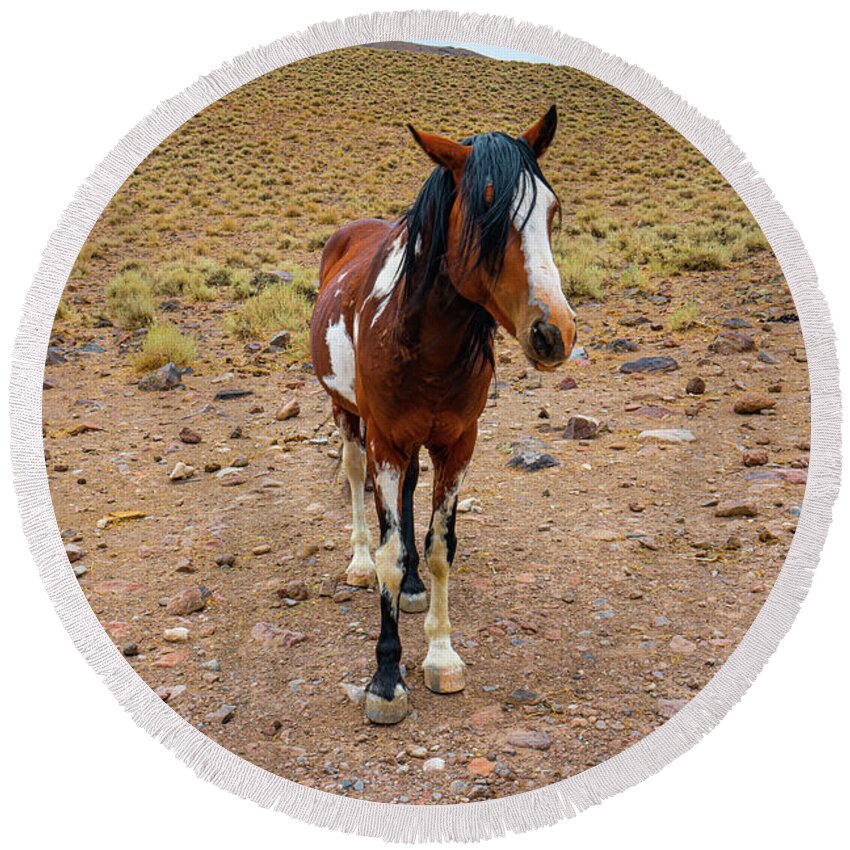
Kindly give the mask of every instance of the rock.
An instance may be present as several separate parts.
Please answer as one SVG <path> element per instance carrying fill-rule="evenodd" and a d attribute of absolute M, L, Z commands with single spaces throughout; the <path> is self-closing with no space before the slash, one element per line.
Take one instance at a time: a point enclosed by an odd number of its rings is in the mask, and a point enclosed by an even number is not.
<path fill-rule="evenodd" d="M 541 701 L 540 695 L 534 692 L 521 688 L 517 688 L 507 698 L 506 702 L 515 705 L 527 705 L 531 706 L 536 705 Z"/>
<path fill-rule="evenodd" d="M 463 780 L 454 780 L 449 787 L 450 793 L 451 793 L 457 796 L 464 796 L 469 787 L 469 783 Z"/>
<path fill-rule="evenodd" d="M 574 347 L 568 359 L 574 361 L 585 361 L 590 360 L 586 350 L 581 346 L 574 346 Z"/>
<path fill-rule="evenodd" d="M 732 317 L 728 318 L 725 318 L 721 320 L 720 324 L 727 328 L 734 329 L 751 328 L 752 324 L 748 321 L 740 317 Z"/>
<path fill-rule="evenodd" d="M 521 452 L 513 457 L 508 461 L 507 466 L 513 468 L 520 469 L 527 472 L 532 472 L 560 465 L 559 461 L 549 454 L 533 450 L 527 450 Z"/>
<path fill-rule="evenodd" d="M 688 704 L 688 700 L 680 699 L 668 699 L 662 698 L 658 700 L 657 709 L 659 714 L 663 717 L 669 719 Z"/>
<path fill-rule="evenodd" d="M 300 403 L 293 398 L 277 410 L 274 416 L 275 420 L 280 421 L 285 421 L 297 417 L 301 411 Z"/>
<path fill-rule="evenodd" d="M 64 350 L 57 346 L 49 346 L 47 350 L 45 364 L 48 365 L 60 365 L 66 363 L 67 359 Z"/>
<path fill-rule="evenodd" d="M 171 481 L 175 481 L 186 480 L 190 478 L 195 474 L 195 468 L 179 460 L 172 469 L 168 476 Z"/>
<path fill-rule="evenodd" d="M 341 587 L 333 593 L 332 599 L 335 604 L 343 604 L 349 601 L 353 598 L 353 591 L 347 587 Z"/>
<path fill-rule="evenodd" d="M 576 389 L 578 385 L 574 378 L 566 377 L 561 380 L 555 385 L 557 390 L 566 391 Z"/>
<path fill-rule="evenodd" d="M 428 755 L 428 750 L 424 746 L 412 744 L 407 746 L 406 752 L 410 757 L 420 759 L 426 759 Z"/>
<path fill-rule="evenodd" d="M 728 501 L 719 503 L 715 510 L 715 516 L 720 517 L 754 517 L 758 515 L 758 510 L 756 506 L 748 502 L 742 501 Z"/>
<path fill-rule="evenodd" d="M 701 395 L 705 392 L 706 386 L 704 379 L 698 376 L 696 376 L 689 379 L 686 385 L 686 393 L 693 395 Z"/>
<path fill-rule="evenodd" d="M 740 331 L 732 330 L 726 330 L 719 333 L 713 342 L 708 346 L 710 351 L 718 354 L 725 355 L 748 352 L 755 349 L 755 344 L 753 338 L 749 335 Z"/>
<path fill-rule="evenodd" d="M 275 334 L 269 341 L 268 346 L 272 351 L 281 351 L 290 347 L 291 341 L 291 332 L 284 330 Z"/>
<path fill-rule="evenodd" d="M 478 757 L 471 759 L 467 766 L 468 772 L 476 776 L 487 776 L 491 774 L 495 767 L 495 763 L 484 757 Z"/>
<path fill-rule="evenodd" d="M 281 645 L 287 648 L 291 648 L 303 642 L 307 639 L 304 633 L 298 632 L 272 624 L 260 622 L 253 627 L 250 634 L 253 639 L 265 645 Z"/>
<path fill-rule="evenodd" d="M 794 469 L 775 468 L 773 469 L 754 469 L 744 474 L 744 479 L 748 481 L 760 483 L 772 481 L 780 481 L 793 484 L 807 484 L 807 469 Z"/>
<path fill-rule="evenodd" d="M 745 450 L 742 457 L 743 466 L 749 467 L 762 466 L 767 464 L 769 458 L 767 450 L 762 448 Z"/>
<path fill-rule="evenodd" d="M 425 772 L 437 772 L 445 769 L 445 763 L 444 759 L 437 757 L 436 757 L 425 760 L 422 766 L 422 770 Z"/>
<path fill-rule="evenodd" d="M 570 417 L 562 437 L 569 439 L 573 439 L 577 440 L 593 438 L 599 432 L 600 426 L 599 420 L 589 416 L 577 415 Z"/>
<path fill-rule="evenodd" d="M 166 609 L 167 613 L 178 616 L 185 616 L 204 609 L 207 601 L 211 595 L 210 591 L 202 585 L 187 588 L 170 598 L 166 605 Z"/>
<path fill-rule="evenodd" d="M 125 657 L 136 657 L 139 653 L 139 649 L 137 644 L 133 642 L 128 642 L 123 645 L 122 652 Z"/>
<path fill-rule="evenodd" d="M 219 401 L 226 400 L 230 400 L 239 398 L 253 394 L 253 390 L 236 388 L 217 391 L 213 399 Z"/>
<path fill-rule="evenodd" d="M 236 711 L 236 706 L 229 704 L 223 704 L 216 710 L 206 715 L 207 721 L 223 724 L 228 723 L 233 717 Z"/>
<path fill-rule="evenodd" d="M 638 345 L 632 341 L 622 338 L 617 338 L 606 344 L 606 350 L 616 353 L 623 353 L 638 351 Z"/>
<path fill-rule="evenodd" d="M 309 593 L 306 583 L 301 579 L 296 578 L 287 582 L 286 585 L 278 590 L 279 596 L 299 601 L 304 601 L 308 599 Z"/>
<path fill-rule="evenodd" d="M 618 371 L 625 374 L 655 372 L 667 372 L 676 370 L 680 367 L 678 363 L 674 358 L 667 356 L 649 356 L 626 362 L 620 365 Z"/>
<path fill-rule="evenodd" d="M 782 362 L 780 358 L 774 355 L 764 351 L 760 351 L 758 355 L 758 360 L 769 365 L 777 365 Z"/>
<path fill-rule="evenodd" d="M 81 547 L 73 543 L 69 543 L 64 546 L 66 555 L 70 563 L 72 564 L 82 559 L 84 553 Z"/>
<path fill-rule="evenodd" d="M 218 554 L 214 559 L 214 563 L 220 567 L 231 567 L 235 564 L 236 557 L 234 554 L 226 553 Z"/>
<path fill-rule="evenodd" d="M 85 565 L 77 563 L 73 568 L 74 573 L 77 578 L 80 578 L 88 573 L 88 569 Z"/>
<path fill-rule="evenodd" d="M 150 373 L 141 379 L 138 384 L 139 389 L 146 391 L 164 391 L 172 389 L 178 386 L 182 383 L 182 375 L 181 370 L 172 362 L 170 362 L 160 368 Z"/>
<path fill-rule="evenodd" d="M 349 699 L 356 704 L 362 703 L 365 699 L 365 687 L 344 682 L 339 684 L 343 691 L 348 698 Z"/>
<path fill-rule="evenodd" d="M 187 685 L 178 684 L 176 685 L 171 685 L 161 686 L 155 689 L 155 693 L 166 703 L 172 703 L 176 701 L 178 697 L 187 690 Z"/>
<path fill-rule="evenodd" d="M 746 393 L 735 401 L 733 408 L 735 413 L 743 415 L 750 415 L 759 413 L 764 410 L 771 409 L 776 406 L 776 401 L 758 393 Z"/>
<path fill-rule="evenodd" d="M 509 732 L 507 739 L 508 744 L 516 747 L 544 751 L 548 750 L 551 745 L 550 737 L 544 732 L 535 730 L 515 729 Z"/>
<path fill-rule="evenodd" d="M 216 659 L 212 659 L 201 663 L 201 668 L 208 671 L 217 673 L 221 671 L 221 667 L 220 662 Z"/>
<path fill-rule="evenodd" d="M 477 783 L 468 791 L 467 796 L 469 800 L 491 799 L 494 795 L 494 791 L 489 785 L 481 783 Z"/>
<path fill-rule="evenodd" d="M 178 434 L 180 441 L 186 444 L 197 444 L 201 442 L 202 438 L 200 434 L 187 426 L 184 426 Z"/>
<path fill-rule="evenodd" d="M 252 548 L 252 554 L 255 556 L 259 556 L 270 553 L 272 547 L 268 544 L 260 544 Z"/>
<path fill-rule="evenodd" d="M 655 429 L 641 432 L 637 438 L 639 442 L 650 443 L 681 444 L 696 441 L 694 436 L 688 429 Z"/>
<path fill-rule="evenodd" d="M 697 648 L 696 644 L 680 635 L 675 635 L 671 640 L 669 644 L 670 650 L 675 653 L 685 655 L 690 655 L 694 653 Z"/>
<path fill-rule="evenodd" d="M 188 640 L 189 634 L 188 628 L 182 627 L 178 627 L 174 628 L 166 629 L 163 634 L 164 641 L 172 642 L 184 642 Z"/>

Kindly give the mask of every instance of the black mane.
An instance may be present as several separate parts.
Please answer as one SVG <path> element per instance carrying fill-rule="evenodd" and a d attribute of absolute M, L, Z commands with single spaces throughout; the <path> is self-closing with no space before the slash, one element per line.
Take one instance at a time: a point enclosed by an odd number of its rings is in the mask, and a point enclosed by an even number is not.
<path fill-rule="evenodd" d="M 487 133 L 464 140 L 462 144 L 473 147 L 457 190 L 449 169 L 437 166 L 428 178 L 415 201 L 400 220 L 407 227 L 407 239 L 400 275 L 402 279 L 402 316 L 411 319 L 440 279 L 448 280 L 444 263 L 446 255 L 450 214 L 458 190 L 464 200 L 464 217 L 461 227 L 461 250 L 471 261 L 471 269 L 483 268 L 491 277 L 497 277 L 502 268 L 510 232 L 516 192 L 532 191 L 532 209 L 536 199 L 537 185 L 533 178 L 538 178 L 548 187 L 533 152 L 524 139 L 515 139 L 503 133 Z M 493 364 L 492 344 L 496 323 L 484 308 L 469 302 L 450 283 L 446 292 L 446 322 L 464 321 L 468 326 L 458 363 L 466 369 L 480 368 L 485 363 Z M 525 221 L 515 223 L 520 233 L 525 225 Z M 458 311 L 457 299 L 468 309 Z M 488 189 L 492 185 L 492 200 L 487 200 Z"/>

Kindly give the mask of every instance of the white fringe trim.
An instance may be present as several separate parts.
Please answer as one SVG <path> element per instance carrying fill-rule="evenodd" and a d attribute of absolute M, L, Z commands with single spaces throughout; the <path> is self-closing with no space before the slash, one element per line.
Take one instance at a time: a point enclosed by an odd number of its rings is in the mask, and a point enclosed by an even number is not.
<path fill-rule="evenodd" d="M 500 17 L 449 12 L 415 11 L 360 16 L 317 25 L 236 58 L 167 101 L 135 127 L 104 160 L 79 190 L 51 237 L 27 298 L 14 349 L 11 385 L 12 452 L 14 476 L 25 533 L 52 602 L 77 647 L 135 721 L 173 751 L 202 778 L 240 796 L 316 825 L 397 841 L 470 841 L 544 826 L 573 815 L 649 777 L 698 742 L 743 695 L 790 626 L 808 590 L 828 528 L 840 478 L 840 401 L 837 360 L 830 317 L 803 242 L 769 189 L 717 122 L 708 119 L 643 71 L 588 44 L 549 29 Z M 170 709 L 127 664 L 106 634 L 84 596 L 66 558 L 57 527 L 46 476 L 41 429 L 42 382 L 46 349 L 57 305 L 74 261 L 102 210 L 137 165 L 172 132 L 200 110 L 244 84 L 276 68 L 321 52 L 379 40 L 430 40 L 487 44 L 524 50 L 591 74 L 645 104 L 695 145 L 716 166 L 748 206 L 767 237 L 783 269 L 799 313 L 808 357 L 812 406 L 811 460 L 802 514 L 785 563 L 773 589 L 743 640 L 705 688 L 668 722 L 620 754 L 573 777 L 538 790 L 475 804 L 418 806 L 371 803 L 307 788 L 252 765 L 208 738 Z"/>

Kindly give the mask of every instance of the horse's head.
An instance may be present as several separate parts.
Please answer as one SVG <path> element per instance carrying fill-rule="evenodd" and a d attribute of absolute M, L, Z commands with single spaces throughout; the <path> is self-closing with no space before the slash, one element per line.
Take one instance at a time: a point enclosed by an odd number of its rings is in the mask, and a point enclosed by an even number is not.
<path fill-rule="evenodd" d="M 550 240 L 553 223 L 559 212 L 558 199 L 541 172 L 537 161 L 552 142 L 558 120 L 554 105 L 538 122 L 516 139 L 499 133 L 482 134 L 460 143 L 409 127 L 417 143 L 443 170 L 443 179 L 453 181 L 452 204 L 443 235 L 447 271 L 455 288 L 466 298 L 483 306 L 502 327 L 515 336 L 536 369 L 552 370 L 568 358 L 576 338 L 575 314 L 564 296 L 559 273 L 552 256 Z"/>

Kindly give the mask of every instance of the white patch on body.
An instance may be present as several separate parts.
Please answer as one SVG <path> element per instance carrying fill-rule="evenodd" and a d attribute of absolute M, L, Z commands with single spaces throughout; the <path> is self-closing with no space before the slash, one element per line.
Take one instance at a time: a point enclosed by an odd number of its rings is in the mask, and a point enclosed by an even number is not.
<path fill-rule="evenodd" d="M 355 358 L 353 346 L 345 326 L 344 318 L 340 317 L 339 321 L 335 324 L 329 324 L 326 331 L 325 338 L 329 353 L 331 369 L 331 374 L 324 378 L 325 385 L 335 391 L 352 404 L 356 404 L 355 387 Z"/>
<path fill-rule="evenodd" d="M 521 244 L 528 281 L 530 305 L 539 307 L 543 311 L 544 320 L 548 320 L 551 305 L 561 301 L 575 318 L 575 313 L 567 301 L 563 293 L 560 276 L 552 255 L 549 234 L 548 220 L 549 212 L 556 199 L 553 193 L 539 178 L 524 175 L 515 193 L 512 217 L 517 229 L 525 223 L 521 235 Z M 531 183 L 532 179 L 536 187 L 536 198 Z"/>
<path fill-rule="evenodd" d="M 397 282 L 404 257 L 404 248 L 400 235 L 393 243 L 375 280 L 369 297 L 380 301 L 379 305 L 372 320 L 371 324 L 372 328 L 388 304 Z"/>

